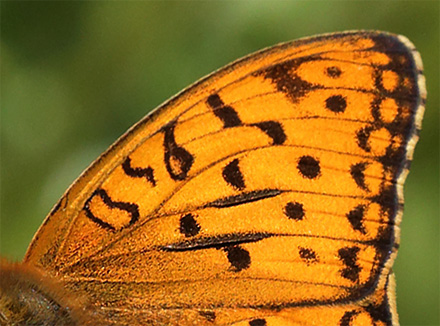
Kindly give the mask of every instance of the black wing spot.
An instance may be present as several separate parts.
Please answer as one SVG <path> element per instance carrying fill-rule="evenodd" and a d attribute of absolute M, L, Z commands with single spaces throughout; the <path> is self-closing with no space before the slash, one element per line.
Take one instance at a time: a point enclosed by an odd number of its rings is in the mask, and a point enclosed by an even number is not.
<path fill-rule="evenodd" d="M 192 214 L 186 214 L 180 218 L 180 225 L 179 229 L 182 234 L 186 237 L 192 237 L 196 235 L 200 232 L 201 228 L 197 222 Z"/>
<path fill-rule="evenodd" d="M 311 179 L 313 179 L 319 176 L 320 172 L 320 165 L 318 160 L 310 156 L 303 156 L 299 159 L 297 167 L 303 177 Z"/>
<path fill-rule="evenodd" d="M 282 64 L 273 65 L 264 72 L 265 76 L 264 77 L 269 79 L 275 84 L 278 91 L 282 92 L 294 103 L 298 103 L 302 97 L 303 97 L 309 92 L 317 88 L 318 87 L 302 79 L 294 73 L 295 68 L 296 68 L 301 64 L 301 60 L 293 60 L 291 61 L 282 63 Z M 303 60 L 307 60 L 310 61 L 310 58 L 309 58 Z"/>
<path fill-rule="evenodd" d="M 309 248 L 307 248 L 299 247 L 299 254 L 300 258 L 306 262 L 308 264 L 317 262 L 317 256 L 315 251 Z"/>
<path fill-rule="evenodd" d="M 384 212 L 386 212 L 389 216 L 393 216 L 394 217 L 399 206 L 398 198 L 397 194 L 397 190 L 395 186 L 385 186 L 378 195 L 371 198 L 372 201 L 379 204 Z"/>
<path fill-rule="evenodd" d="M 222 175 L 224 179 L 227 183 L 233 187 L 238 190 L 242 190 L 245 188 L 245 184 L 244 177 L 240 170 L 239 165 L 239 159 L 235 159 L 229 163 L 223 168 Z"/>
<path fill-rule="evenodd" d="M 369 190 L 365 182 L 365 170 L 368 165 L 369 164 L 365 162 L 361 162 L 351 166 L 350 171 L 350 173 L 353 179 L 358 186 L 359 187 L 364 190 L 368 191 Z"/>
<path fill-rule="evenodd" d="M 353 229 L 362 233 L 362 234 L 366 234 L 366 231 L 363 222 L 364 217 L 366 208 L 364 205 L 358 205 L 353 209 L 346 215 Z"/>
<path fill-rule="evenodd" d="M 373 130 L 371 127 L 366 127 L 361 129 L 356 133 L 357 143 L 360 148 L 369 153 L 371 150 L 370 144 L 369 143 L 369 139 L 370 135 Z"/>
<path fill-rule="evenodd" d="M 255 319 L 249 322 L 249 326 L 267 326 L 267 323 L 265 319 L 257 318 L 259 319 Z"/>
<path fill-rule="evenodd" d="M 344 112 L 347 106 L 346 98 L 340 95 L 335 95 L 327 98 L 325 102 L 326 104 L 326 108 L 335 113 L 340 113 Z"/>
<path fill-rule="evenodd" d="M 279 122 L 273 121 L 264 121 L 266 122 L 257 123 L 253 125 L 259 128 L 269 136 L 272 140 L 274 145 L 279 145 L 283 144 L 286 140 L 286 138 L 287 138 L 282 126 Z"/>
<path fill-rule="evenodd" d="M 303 220 L 305 213 L 303 206 L 303 204 L 296 202 L 288 202 L 285 207 L 284 210 L 284 214 L 290 219 L 292 219 L 298 221 Z"/>
<path fill-rule="evenodd" d="M 164 127 L 164 135 L 165 133 L 164 142 L 164 158 L 166 166 L 167 171 L 173 180 L 183 180 L 186 178 L 189 171 L 194 161 L 193 156 L 184 148 L 179 146 L 175 141 L 174 133 L 175 123 L 177 122 L 173 122 Z"/>
<path fill-rule="evenodd" d="M 223 122 L 224 128 L 236 127 L 242 124 L 237 112 L 233 107 L 225 105 L 224 103 L 218 94 L 211 94 L 207 100 L 207 104 L 212 108 L 215 115 Z"/>
<path fill-rule="evenodd" d="M 357 263 L 357 255 L 360 250 L 360 247 L 347 247 L 341 248 L 338 252 L 339 258 L 346 267 L 341 270 L 341 276 L 353 282 L 359 282 L 359 274 L 361 269 Z"/>
<path fill-rule="evenodd" d="M 131 165 L 131 161 L 130 157 L 127 157 L 125 161 L 123 162 L 122 166 L 123 170 L 128 176 L 136 178 L 145 178 L 155 187 L 156 183 L 154 176 L 154 171 L 151 167 L 143 168 L 138 168 L 140 167 L 133 168 Z"/>
<path fill-rule="evenodd" d="M 94 215 L 90 208 L 90 204 L 92 200 L 95 196 L 99 196 L 102 200 L 106 206 L 107 206 L 111 209 L 117 209 L 125 211 L 130 214 L 131 218 L 129 222 L 125 227 L 131 226 L 138 221 L 139 217 L 139 208 L 137 204 L 125 202 L 119 202 L 113 201 L 104 189 L 98 189 L 94 191 L 94 192 L 85 203 L 83 208 L 87 216 L 93 221 L 102 227 L 108 229 L 113 230 L 117 229 L 111 224 Z"/>
<path fill-rule="evenodd" d="M 359 314 L 359 312 L 355 310 L 353 310 L 345 312 L 343 316 L 342 317 L 339 322 L 339 326 L 351 326 L 351 322 L 352 322 L 355 316 Z"/>
<path fill-rule="evenodd" d="M 232 245 L 234 246 L 225 247 L 224 250 L 226 251 L 228 259 L 235 272 L 239 272 L 250 267 L 251 261 L 250 255 L 248 251 L 242 248 L 238 245 Z"/>
<path fill-rule="evenodd" d="M 339 67 L 333 66 L 329 67 L 327 67 L 326 72 L 326 74 L 330 77 L 335 79 L 340 77 L 342 73 L 342 72 Z"/>

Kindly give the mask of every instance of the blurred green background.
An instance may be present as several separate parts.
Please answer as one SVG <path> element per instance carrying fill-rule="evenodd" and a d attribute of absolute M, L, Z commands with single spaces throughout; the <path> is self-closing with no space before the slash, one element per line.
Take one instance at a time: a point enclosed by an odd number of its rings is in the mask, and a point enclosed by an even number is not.
<path fill-rule="evenodd" d="M 396 264 L 398 309 L 401 325 L 439 325 L 439 48 L 439 1 L 329 1 L 175 2 L 141 2 L 93 1 L 49 2 L 1 1 L 1 240 L 0 255 L 16 260 L 21 259 L 33 235 L 51 208 L 79 173 L 127 129 L 153 108 L 192 82 L 237 58 L 270 45 L 314 34 L 356 29 L 377 29 L 407 35 L 418 48 L 424 61 L 428 92 L 428 98 L 423 128 L 405 190 L 406 205 L 402 227 L 401 249 Z"/>

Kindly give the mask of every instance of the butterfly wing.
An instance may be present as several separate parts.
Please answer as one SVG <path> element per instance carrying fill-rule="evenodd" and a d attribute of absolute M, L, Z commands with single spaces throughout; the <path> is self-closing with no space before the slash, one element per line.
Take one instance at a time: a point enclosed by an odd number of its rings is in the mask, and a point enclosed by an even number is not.
<path fill-rule="evenodd" d="M 397 249 L 403 198 L 402 189 L 422 118 L 425 92 L 421 61 L 413 46 L 403 37 L 376 32 L 348 32 L 317 37 L 275 46 L 242 59 L 202 80 L 167 102 L 132 128 L 88 169 L 69 189 L 42 225 L 27 253 L 25 262 L 44 269 L 62 279 L 71 291 L 86 296 L 112 324 L 167 324 L 266 325 L 301 324 L 300 314 L 321 316 L 326 310 L 341 322 L 356 317 L 344 317 L 348 310 L 361 309 L 375 321 L 386 318 L 365 308 L 375 302 L 391 317 L 387 281 Z"/>

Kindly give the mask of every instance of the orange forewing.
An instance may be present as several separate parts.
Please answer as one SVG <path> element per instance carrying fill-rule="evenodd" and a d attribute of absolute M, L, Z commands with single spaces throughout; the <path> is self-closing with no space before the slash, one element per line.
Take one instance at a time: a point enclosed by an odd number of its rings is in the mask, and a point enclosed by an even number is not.
<path fill-rule="evenodd" d="M 403 198 L 402 188 L 421 123 L 425 93 L 420 57 L 407 39 L 380 32 L 349 32 L 314 37 L 272 47 L 235 62 L 200 81 L 167 102 L 132 128 L 104 154 L 72 185 L 47 218 L 29 247 L 23 264 L 60 284 L 69 296 L 81 298 L 85 314 L 97 324 L 130 325 L 397 325 L 390 267 L 397 251 Z"/>

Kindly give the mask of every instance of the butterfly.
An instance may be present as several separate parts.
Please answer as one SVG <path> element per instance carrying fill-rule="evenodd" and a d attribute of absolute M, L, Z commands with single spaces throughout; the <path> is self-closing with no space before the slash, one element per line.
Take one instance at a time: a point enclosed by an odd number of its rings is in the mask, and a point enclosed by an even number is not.
<path fill-rule="evenodd" d="M 0 321 L 2 325 L 195 325 L 271 326 L 294 325 L 398 325 L 392 268 L 399 244 L 399 228 L 403 205 L 403 186 L 421 125 L 426 95 L 421 59 L 414 47 L 405 37 L 377 31 L 354 31 L 316 36 L 274 46 L 240 59 L 197 82 L 162 105 L 131 128 L 77 179 L 52 210 L 35 236 L 21 264 L 1 261 L 0 300 Z"/>

